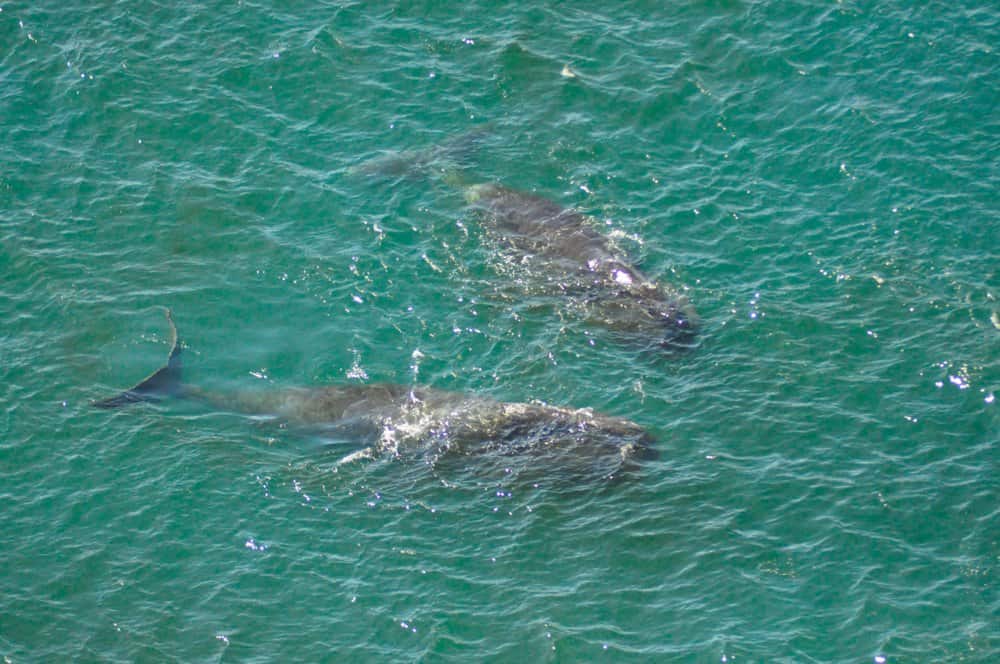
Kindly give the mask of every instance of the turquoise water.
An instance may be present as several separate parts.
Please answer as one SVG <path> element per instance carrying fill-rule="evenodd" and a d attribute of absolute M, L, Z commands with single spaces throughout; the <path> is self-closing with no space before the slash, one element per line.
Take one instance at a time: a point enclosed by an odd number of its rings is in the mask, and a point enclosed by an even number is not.
<path fill-rule="evenodd" d="M 507 661 L 892 662 L 994 661 L 1000 652 L 997 445 L 1000 438 L 1000 219 L 999 12 L 987 4 L 863 2 L 524 3 L 498 11 L 491 3 L 195 3 L 0 3 L 0 501 L 0 652 L 7 661 Z M 103 412 L 88 406 L 159 367 L 169 348 L 160 306 L 171 306 L 184 341 L 187 379 L 220 388 L 386 381 L 583 407 L 631 419 L 650 429 L 661 455 L 635 479 L 614 486 L 508 485 L 464 475 L 454 482 L 416 463 L 335 464 L 343 450 L 275 424 L 171 402 Z M 529 190 L 592 215 L 651 276 L 684 290 L 704 321 L 696 350 L 673 357 L 648 357 L 553 305 L 507 274 L 450 177 L 450 157 L 472 131 L 481 137 L 461 177 Z M 365 178 L 365 165 L 401 155 L 427 173 Z"/>

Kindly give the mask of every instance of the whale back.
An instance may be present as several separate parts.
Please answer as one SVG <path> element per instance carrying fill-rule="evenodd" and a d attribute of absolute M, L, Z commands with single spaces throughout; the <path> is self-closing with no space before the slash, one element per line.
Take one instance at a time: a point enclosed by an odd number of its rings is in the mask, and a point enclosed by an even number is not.
<path fill-rule="evenodd" d="M 554 285 L 554 294 L 571 299 L 584 314 L 585 318 L 616 332 L 623 333 L 648 345 L 671 349 L 683 349 L 692 347 L 701 321 L 686 296 L 674 289 L 650 279 L 631 263 L 607 236 L 597 230 L 593 222 L 585 216 L 543 197 L 494 184 L 482 184 L 467 187 L 466 199 L 479 210 L 486 230 L 513 254 L 508 262 L 525 268 L 535 279 Z"/>

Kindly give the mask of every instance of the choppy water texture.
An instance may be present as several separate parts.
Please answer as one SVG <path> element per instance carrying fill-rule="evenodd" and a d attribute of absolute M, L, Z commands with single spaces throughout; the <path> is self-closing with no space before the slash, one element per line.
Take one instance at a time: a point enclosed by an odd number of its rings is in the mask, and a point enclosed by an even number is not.
<path fill-rule="evenodd" d="M 869 662 L 992 661 L 1000 653 L 997 446 L 1000 381 L 999 12 L 988 3 L 752 2 L 728 1 L 673 3 L 429 3 L 95 3 L 17 2 L 0 4 L 0 551 L 0 653 L 9 661 L 722 661 Z M 160 305 L 172 307 L 184 340 L 187 378 L 200 386 L 231 388 L 383 381 L 478 393 L 493 399 L 586 407 L 635 421 L 653 433 L 659 454 L 635 479 L 612 486 L 538 482 L 514 487 L 465 467 L 453 476 L 414 462 L 336 463 L 344 447 L 266 422 L 172 402 L 106 412 L 88 406 L 156 369 L 169 348 Z M 651 358 L 566 310 L 506 263 L 455 185 L 457 169 L 463 182 L 499 182 L 589 214 L 646 275 L 684 291 L 702 318 L 697 349 L 676 356 Z M 401 156 L 419 166 L 369 178 L 365 165 Z M 455 150 L 471 132 L 475 150 Z"/>

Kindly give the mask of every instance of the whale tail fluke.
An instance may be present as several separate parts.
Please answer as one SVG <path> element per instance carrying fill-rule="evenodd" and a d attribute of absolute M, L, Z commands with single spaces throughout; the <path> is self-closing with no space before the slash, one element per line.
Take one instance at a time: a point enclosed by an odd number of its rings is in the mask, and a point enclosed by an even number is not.
<path fill-rule="evenodd" d="M 450 181 L 460 176 L 456 174 L 470 168 L 476 163 L 479 150 L 483 142 L 493 134 L 493 124 L 487 123 L 462 134 L 430 147 L 399 152 L 386 152 L 349 168 L 350 174 L 382 179 L 423 180 L 434 178 L 444 179 L 450 186 L 457 183 Z"/>
<path fill-rule="evenodd" d="M 176 327 L 170 310 L 166 308 L 165 313 L 170 328 L 171 338 L 171 349 L 166 364 L 133 387 L 122 392 L 112 397 L 91 403 L 95 407 L 105 409 L 114 409 L 134 403 L 156 401 L 169 396 L 176 395 L 181 390 L 181 347 Z"/>

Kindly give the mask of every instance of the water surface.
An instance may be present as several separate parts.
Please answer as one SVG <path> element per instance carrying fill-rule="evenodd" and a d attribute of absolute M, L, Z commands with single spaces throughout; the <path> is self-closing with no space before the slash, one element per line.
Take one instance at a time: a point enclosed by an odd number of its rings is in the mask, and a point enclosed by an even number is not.
<path fill-rule="evenodd" d="M 860 662 L 990 661 L 998 652 L 997 440 L 1000 342 L 997 87 L 1000 14 L 976 3 L 724 2 L 658 3 L 525 3 L 499 11 L 489 3 L 389 3 L 118 5 L 13 2 L 0 5 L 0 499 L 0 654 L 14 662 L 70 658 L 85 661 L 770 661 Z M 416 463 L 335 464 L 343 451 L 274 424 L 171 403 L 106 413 L 87 406 L 153 371 L 169 350 L 160 305 L 172 307 L 184 340 L 188 379 L 221 388 L 387 381 L 594 409 L 636 421 L 654 434 L 660 454 L 635 480 L 616 486 L 510 485 L 470 474 L 453 481 Z M 508 275 L 454 182 L 455 164 L 434 149 L 487 128 L 460 177 L 527 190 L 588 214 L 652 277 L 683 289 L 704 321 L 695 351 L 664 359 L 638 353 Z M 414 150 L 427 176 L 362 177 L 358 165 Z"/>

